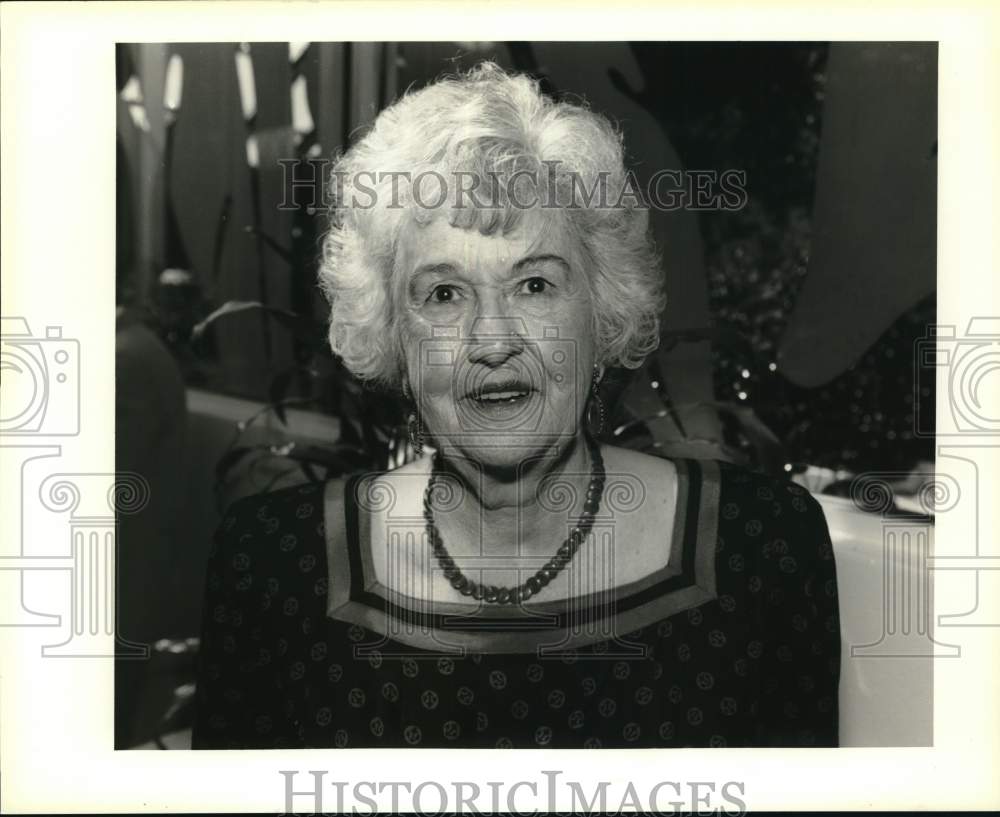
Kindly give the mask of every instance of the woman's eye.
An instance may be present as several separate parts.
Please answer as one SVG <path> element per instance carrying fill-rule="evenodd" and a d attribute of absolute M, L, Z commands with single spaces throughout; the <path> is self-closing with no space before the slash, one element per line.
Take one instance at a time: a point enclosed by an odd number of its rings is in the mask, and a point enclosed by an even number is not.
<path fill-rule="evenodd" d="M 456 300 L 458 296 L 458 292 L 455 286 L 442 284 L 434 287 L 428 299 L 429 302 L 440 304 L 450 303 Z"/>
<path fill-rule="evenodd" d="M 547 291 L 551 285 L 546 279 L 539 277 L 533 277 L 524 281 L 522 285 L 522 291 L 531 294 L 541 294 Z"/>

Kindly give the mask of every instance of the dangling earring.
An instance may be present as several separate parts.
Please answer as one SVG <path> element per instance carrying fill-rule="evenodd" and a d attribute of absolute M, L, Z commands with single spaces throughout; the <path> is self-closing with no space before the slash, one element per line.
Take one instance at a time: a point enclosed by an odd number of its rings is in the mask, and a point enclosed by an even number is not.
<path fill-rule="evenodd" d="M 416 411 L 412 411 L 408 414 L 407 425 L 409 440 L 416 457 L 420 458 L 423 454 L 423 443 L 424 445 L 422 426 Z"/>
<path fill-rule="evenodd" d="M 409 411 L 407 418 L 407 430 L 410 443 L 416 457 L 420 458 L 423 454 L 424 437 L 421 423 L 415 407 Z M 405 401 L 415 405 L 409 386 L 408 380 L 404 378 L 402 382 L 402 390 Z"/>
<path fill-rule="evenodd" d="M 587 411 L 587 425 L 593 437 L 599 437 L 603 432 L 605 424 L 605 406 L 599 394 L 599 384 L 601 376 L 597 365 L 595 363 L 593 374 L 591 388 L 591 398 L 588 404 Z M 598 412 L 598 421 L 596 431 L 594 428 L 594 416 L 593 418 L 595 404 Z"/>

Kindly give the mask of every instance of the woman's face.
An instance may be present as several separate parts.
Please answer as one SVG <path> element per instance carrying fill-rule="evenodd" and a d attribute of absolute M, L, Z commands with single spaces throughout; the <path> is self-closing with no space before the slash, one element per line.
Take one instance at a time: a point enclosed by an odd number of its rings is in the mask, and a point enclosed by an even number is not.
<path fill-rule="evenodd" d="M 433 443 L 447 453 L 470 458 L 487 468 L 511 469 L 526 458 L 543 454 L 579 435 L 595 359 L 592 334 L 590 294 L 581 254 L 557 215 L 526 211 L 516 228 L 506 234 L 483 235 L 478 230 L 453 227 L 442 217 L 422 225 L 411 219 L 403 228 L 396 250 L 396 302 L 404 305 L 402 332 L 410 387 Z"/>

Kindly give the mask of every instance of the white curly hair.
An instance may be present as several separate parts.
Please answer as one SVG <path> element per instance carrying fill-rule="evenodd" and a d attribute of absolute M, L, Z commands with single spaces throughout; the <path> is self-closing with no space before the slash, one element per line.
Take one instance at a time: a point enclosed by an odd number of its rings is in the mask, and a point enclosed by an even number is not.
<path fill-rule="evenodd" d="M 446 214 L 452 225 L 489 234 L 513 230 L 525 210 L 523 192 L 505 197 L 495 179 L 533 180 L 539 201 L 558 202 L 587 262 L 597 363 L 636 369 L 659 342 L 659 318 L 665 304 L 663 273 L 648 228 L 648 209 L 629 190 L 621 135 L 607 119 L 581 104 L 552 100 L 541 93 L 538 82 L 485 61 L 466 73 L 446 77 L 420 90 L 410 92 L 380 113 L 368 133 L 335 162 L 331 179 L 333 202 L 319 270 L 319 283 L 330 304 L 329 343 L 352 373 L 370 384 L 397 389 L 403 381 L 405 359 L 399 323 L 404 312 L 393 279 L 397 238 L 406 217 L 424 221 L 443 211 L 419 205 L 434 196 L 399 185 L 399 172 L 455 177 L 459 172 L 489 188 L 488 207 L 464 197 L 456 184 L 448 194 Z M 579 204 L 581 190 L 595 190 L 599 182 L 610 195 Z"/>

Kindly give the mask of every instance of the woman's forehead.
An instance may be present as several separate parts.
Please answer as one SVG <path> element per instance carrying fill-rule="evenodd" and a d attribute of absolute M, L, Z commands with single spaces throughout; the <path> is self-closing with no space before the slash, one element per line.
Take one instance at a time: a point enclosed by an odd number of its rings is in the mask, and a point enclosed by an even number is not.
<path fill-rule="evenodd" d="M 448 265 L 461 268 L 494 269 L 501 272 L 512 268 L 525 258 L 540 256 L 553 256 L 562 259 L 572 267 L 576 256 L 565 221 L 554 213 L 537 209 L 525 210 L 513 227 L 505 232 L 498 231 L 484 235 L 474 226 L 467 228 L 451 224 L 445 212 L 423 223 L 414 218 L 405 219 L 400 231 L 396 247 L 396 268 L 403 276 L 408 277 L 424 269 Z"/>

